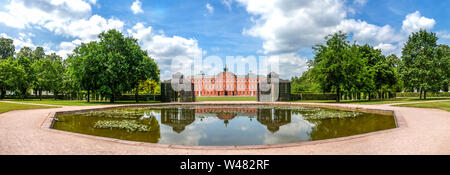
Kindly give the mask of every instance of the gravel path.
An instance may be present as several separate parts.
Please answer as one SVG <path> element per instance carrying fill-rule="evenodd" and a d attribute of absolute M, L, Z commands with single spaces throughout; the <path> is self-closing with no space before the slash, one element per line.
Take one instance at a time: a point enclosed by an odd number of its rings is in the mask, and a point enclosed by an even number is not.
<path fill-rule="evenodd" d="M 388 105 L 365 105 L 343 104 L 319 104 L 333 106 L 388 110 L 394 110 L 399 116 L 401 127 L 395 129 L 374 133 L 352 137 L 313 142 L 294 146 L 278 147 L 259 149 L 216 149 L 212 148 L 206 149 L 197 149 L 150 144 L 115 140 L 58 131 L 42 127 L 48 119 L 50 113 L 61 111 L 101 108 L 110 106 L 65 106 L 61 108 L 29 110 L 25 111 L 13 111 L 0 114 L 0 154 L 116 154 L 446 154 L 450 154 L 450 113 L 442 110 L 418 108 L 395 107 Z M 256 103 L 254 102 L 214 102 L 218 104 L 227 103 Z"/>

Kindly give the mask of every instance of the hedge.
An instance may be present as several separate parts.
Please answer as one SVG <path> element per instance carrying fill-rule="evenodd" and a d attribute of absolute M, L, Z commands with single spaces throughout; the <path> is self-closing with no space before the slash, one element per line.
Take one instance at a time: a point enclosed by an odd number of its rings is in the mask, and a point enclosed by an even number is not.
<path fill-rule="evenodd" d="M 155 97 L 152 95 L 139 95 L 139 100 L 142 101 L 151 101 L 154 99 L 158 101 L 160 100 L 160 95 L 155 95 Z M 135 95 L 122 95 L 118 97 L 116 97 L 116 100 L 121 101 L 135 101 Z M 5 95 L 5 98 L 3 99 L 22 99 L 22 97 L 17 95 Z M 71 100 L 69 95 L 58 95 L 57 99 L 60 100 Z M 25 99 L 40 99 L 39 94 L 38 96 L 30 95 L 26 95 Z M 42 99 L 55 99 L 55 96 L 53 95 L 42 95 Z M 95 100 L 96 99 L 92 96 L 91 95 L 91 100 Z M 84 93 L 83 99 L 86 100 L 85 97 L 86 97 Z M 74 100 L 77 100 L 79 98 L 74 98 Z"/>
<path fill-rule="evenodd" d="M 332 93 L 324 93 L 320 94 L 308 93 L 303 93 L 299 94 L 291 94 L 292 101 L 293 100 L 327 100 L 336 100 L 337 96 L 336 94 Z"/>
<path fill-rule="evenodd" d="M 427 97 L 450 97 L 450 92 L 427 92 Z M 418 92 L 399 92 L 395 94 L 397 95 L 395 96 L 400 97 L 419 97 L 420 93 Z"/>

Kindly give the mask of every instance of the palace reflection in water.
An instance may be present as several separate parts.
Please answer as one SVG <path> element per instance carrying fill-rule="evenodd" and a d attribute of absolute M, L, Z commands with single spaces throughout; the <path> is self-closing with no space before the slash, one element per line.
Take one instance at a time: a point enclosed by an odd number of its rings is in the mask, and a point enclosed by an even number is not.
<path fill-rule="evenodd" d="M 297 108 L 286 108 L 273 106 L 255 105 L 201 105 L 179 106 L 167 107 L 129 107 L 77 113 L 59 114 L 53 128 L 73 132 L 106 137 L 110 137 L 125 140 L 167 144 L 194 145 L 249 145 L 289 143 L 333 138 L 353 135 L 393 128 L 396 126 L 394 116 L 362 113 L 356 117 L 323 119 L 319 119 L 314 115 L 325 114 L 336 115 L 347 114 L 348 112 L 326 109 L 301 107 Z M 122 129 L 129 126 L 120 126 L 116 128 L 99 129 L 94 127 L 95 123 L 101 121 L 125 121 L 137 126 L 151 128 L 146 132 L 132 132 Z"/>
<path fill-rule="evenodd" d="M 256 117 L 258 122 L 266 126 L 267 130 L 273 133 L 277 132 L 281 126 L 291 123 L 291 111 L 283 109 L 269 109 L 247 108 L 229 108 L 209 108 L 187 109 L 177 108 L 179 109 L 161 109 L 161 123 L 168 126 L 172 127 L 174 132 L 180 133 L 189 125 L 195 121 L 196 116 L 203 116 L 212 117 L 214 116 L 223 121 L 226 128 L 230 121 L 237 116 L 246 116 L 252 118 Z"/>

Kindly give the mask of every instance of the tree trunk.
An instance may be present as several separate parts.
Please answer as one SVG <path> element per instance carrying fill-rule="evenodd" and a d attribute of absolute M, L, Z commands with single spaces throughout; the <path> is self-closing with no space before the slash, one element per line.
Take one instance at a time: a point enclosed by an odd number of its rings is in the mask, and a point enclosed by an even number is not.
<path fill-rule="evenodd" d="M 135 95 L 135 99 L 136 103 L 139 103 L 139 91 L 137 86 L 136 88 Z"/>
<path fill-rule="evenodd" d="M 368 92 L 368 101 L 371 101 L 371 94 L 372 93 Z"/>
<path fill-rule="evenodd" d="M 426 100 L 426 93 L 428 92 L 424 91 L 424 100 Z"/>
<path fill-rule="evenodd" d="M 42 100 L 42 90 L 39 90 L 39 98 L 41 102 Z"/>
<path fill-rule="evenodd" d="M 422 90 L 420 90 L 420 95 L 419 99 L 422 100 Z"/>
<path fill-rule="evenodd" d="M 6 90 L 2 88 L 1 91 L 0 99 L 4 99 L 6 94 Z"/>
<path fill-rule="evenodd" d="M 110 101 L 110 103 L 114 103 L 115 101 L 115 95 L 114 92 L 111 96 Z"/>
<path fill-rule="evenodd" d="M 90 100 L 90 90 L 88 90 L 87 93 L 87 101 L 89 104 Z"/>
<path fill-rule="evenodd" d="M 21 94 L 22 92 L 22 100 L 26 100 L 25 99 L 26 90 L 22 90 Z"/>
<path fill-rule="evenodd" d="M 336 93 L 337 91 L 337 95 L 336 102 L 337 102 L 339 103 L 340 101 L 341 96 L 340 98 L 341 95 L 340 93 L 340 89 L 338 86 Z"/>

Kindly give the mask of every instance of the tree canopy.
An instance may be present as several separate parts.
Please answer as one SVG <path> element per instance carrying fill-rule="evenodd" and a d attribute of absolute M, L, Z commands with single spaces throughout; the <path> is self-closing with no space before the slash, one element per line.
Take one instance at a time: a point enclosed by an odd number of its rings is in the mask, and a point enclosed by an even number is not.
<path fill-rule="evenodd" d="M 137 91 L 140 81 L 151 80 L 159 81 L 159 70 L 157 65 L 154 60 L 147 56 L 147 52 L 142 50 L 138 44 L 136 39 L 130 37 L 126 37 L 117 30 L 110 30 L 99 35 L 99 42 L 91 42 L 80 46 L 75 49 L 73 55 L 69 56 L 69 69 L 74 80 L 80 83 L 82 89 L 89 91 L 94 91 L 109 97 L 111 102 L 114 102 L 117 95 L 119 95 L 123 92 L 130 91 L 134 89 Z"/>
<path fill-rule="evenodd" d="M 402 51 L 402 63 L 400 68 L 403 82 L 405 87 L 410 90 L 417 90 L 421 92 L 420 98 L 422 98 L 422 92 L 424 92 L 424 97 L 426 100 L 426 91 L 439 91 L 448 80 L 448 67 L 450 67 L 448 60 L 448 46 L 438 46 L 436 34 L 425 30 L 421 30 L 413 33 L 409 37 Z"/>
<path fill-rule="evenodd" d="M 0 59 L 7 59 L 14 56 L 15 51 L 15 47 L 13 43 L 13 40 L 8 38 L 0 38 Z"/>

